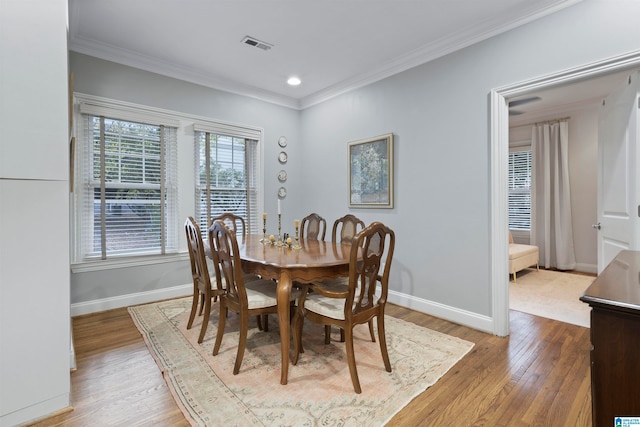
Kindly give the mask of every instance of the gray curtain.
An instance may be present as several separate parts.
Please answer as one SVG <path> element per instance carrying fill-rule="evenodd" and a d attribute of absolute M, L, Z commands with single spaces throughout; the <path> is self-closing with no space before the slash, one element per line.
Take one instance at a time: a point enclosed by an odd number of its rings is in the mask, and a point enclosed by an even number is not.
<path fill-rule="evenodd" d="M 546 268 L 557 268 L 563 270 L 573 270 L 576 265 L 573 238 L 570 192 L 568 150 L 568 120 L 562 120 L 557 122 L 548 122 L 534 125 L 532 133 L 532 167 L 533 171 L 532 184 L 532 204 L 531 243 L 539 247 L 540 259 L 540 265 Z"/>

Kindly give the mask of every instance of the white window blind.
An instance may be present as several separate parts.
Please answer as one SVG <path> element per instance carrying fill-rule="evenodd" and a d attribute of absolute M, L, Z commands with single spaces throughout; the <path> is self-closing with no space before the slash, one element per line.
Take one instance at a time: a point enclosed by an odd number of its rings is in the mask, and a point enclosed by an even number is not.
<path fill-rule="evenodd" d="M 226 212 L 231 212 L 244 218 L 248 233 L 258 233 L 258 215 L 257 208 L 259 183 L 258 178 L 258 143 L 261 135 L 260 131 L 243 128 L 236 129 L 231 126 L 227 125 L 222 129 L 214 129 L 210 127 L 196 126 L 195 137 L 196 151 L 195 167 L 196 175 L 196 218 L 203 234 L 207 232 L 211 218 Z"/>
<path fill-rule="evenodd" d="M 176 177 L 177 165 L 177 129 L 171 126 L 126 120 L 128 111 L 119 111 L 116 118 L 86 114 L 82 115 L 84 125 L 82 140 L 78 147 L 77 187 L 78 197 L 76 217 L 78 233 L 76 240 L 76 262 L 116 257 L 173 253 L 177 252 L 177 193 Z M 133 115 L 137 119 L 143 118 L 143 114 Z"/>
<path fill-rule="evenodd" d="M 509 228 L 512 230 L 530 230 L 531 222 L 531 182 L 532 160 L 532 153 L 530 147 L 520 147 L 509 152 L 509 174 L 508 193 L 509 215 Z"/>

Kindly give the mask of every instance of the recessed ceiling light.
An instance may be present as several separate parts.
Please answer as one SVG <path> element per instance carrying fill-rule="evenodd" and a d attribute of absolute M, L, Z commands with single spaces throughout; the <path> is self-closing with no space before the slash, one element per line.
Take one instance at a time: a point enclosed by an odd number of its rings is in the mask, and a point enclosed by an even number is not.
<path fill-rule="evenodd" d="M 295 77 L 290 77 L 287 81 L 288 84 L 292 86 L 296 86 L 301 84 L 301 80 L 297 77 L 293 76 Z"/>

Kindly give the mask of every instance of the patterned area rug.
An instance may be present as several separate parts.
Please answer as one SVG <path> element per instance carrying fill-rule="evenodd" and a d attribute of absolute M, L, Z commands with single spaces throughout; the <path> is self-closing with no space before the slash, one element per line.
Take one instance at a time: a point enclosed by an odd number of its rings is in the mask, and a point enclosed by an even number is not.
<path fill-rule="evenodd" d="M 324 345 L 324 328 L 305 321 L 303 341 L 305 350 L 296 366 L 290 365 L 288 385 L 280 385 L 280 345 L 277 317 L 271 316 L 269 320 L 269 332 L 258 331 L 255 318 L 251 320 L 246 350 L 239 375 L 232 374 L 238 342 L 238 317 L 230 312 L 219 355 L 211 356 L 217 328 L 217 303 L 212 311 L 210 323 L 203 344 L 196 343 L 203 317 L 198 316 L 191 330 L 186 330 L 191 298 L 184 298 L 128 308 L 162 372 L 176 401 L 192 425 L 207 426 L 379 426 L 384 424 L 417 395 L 432 385 L 471 350 L 473 343 L 430 330 L 389 316 L 385 318 L 387 341 L 392 367 L 391 374 L 385 371 L 378 343 L 371 342 L 366 324 L 356 328 L 355 352 L 358 372 L 363 392 L 358 395 L 353 390 L 344 350 L 344 343 L 337 342 L 340 333 L 336 330 L 330 345 Z"/>
<path fill-rule="evenodd" d="M 509 289 L 510 308 L 519 311 L 584 327 L 590 327 L 590 306 L 578 300 L 591 283 L 595 280 L 594 276 L 583 275 L 549 270 L 543 270 L 527 269 L 518 274 L 516 283 L 510 282 Z"/>

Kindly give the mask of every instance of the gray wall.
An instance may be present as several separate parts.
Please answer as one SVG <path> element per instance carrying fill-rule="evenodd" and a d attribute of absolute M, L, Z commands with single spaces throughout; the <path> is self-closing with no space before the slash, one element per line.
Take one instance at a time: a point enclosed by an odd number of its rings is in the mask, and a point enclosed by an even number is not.
<path fill-rule="evenodd" d="M 265 151 L 266 211 L 275 212 L 278 164 L 276 139 L 281 134 L 289 136 L 288 196 L 284 206 L 285 223 L 314 210 L 331 221 L 349 211 L 347 203 L 347 142 L 391 132 L 395 133 L 395 208 L 391 210 L 350 210 L 367 221 L 382 220 L 397 232 L 397 244 L 392 271 L 392 292 L 421 303 L 427 312 L 430 307 L 487 317 L 492 316 L 490 272 L 491 213 L 489 92 L 493 89 L 617 56 L 640 49 L 640 28 L 633 17 L 640 16 L 640 2 L 616 0 L 586 1 L 512 31 L 373 84 L 344 94 L 299 112 L 220 92 L 79 55 L 72 55 L 71 67 L 77 77 L 77 91 L 265 127 Z M 90 286 L 91 277 L 73 277 L 72 297 L 92 298 L 82 290 Z"/>
<path fill-rule="evenodd" d="M 306 159 L 315 159 L 306 165 L 306 183 L 316 189 L 303 197 L 303 205 L 319 206 L 328 217 L 335 216 L 346 209 L 346 160 L 335 160 L 335 153 L 345 153 L 347 141 L 389 132 L 396 134 L 396 208 L 392 211 L 358 211 L 365 220 L 382 219 L 397 232 L 398 243 L 394 257 L 392 290 L 460 310 L 488 316 L 492 314 L 489 252 L 490 238 L 490 130 L 489 93 L 493 89 L 613 57 L 640 49 L 640 29 L 634 17 L 640 15 L 640 3 L 627 1 L 586 1 L 545 18 L 361 89 L 355 90 L 302 112 L 302 128 Z M 324 182 L 321 187 L 313 186 L 313 181 Z"/>
<path fill-rule="evenodd" d="M 300 145 L 299 128 L 300 124 L 298 111 L 254 99 L 219 91 L 76 53 L 70 52 L 70 69 L 74 74 L 74 89 L 76 93 L 97 96 L 164 109 L 187 115 L 262 128 L 264 132 L 263 151 L 263 163 L 265 202 L 259 209 L 268 212 L 270 218 L 274 218 L 277 210 L 277 189 L 280 185 L 276 176 L 281 167 L 277 160 L 279 149 L 277 143 L 278 137 L 285 134 L 290 142 L 287 148 L 290 155 L 290 163 L 299 156 Z M 181 259 L 135 267 L 114 268 L 95 271 L 74 272 L 71 276 L 71 293 L 72 313 L 77 314 L 124 305 L 149 299 L 143 295 L 171 296 L 161 290 L 190 284 L 191 278 L 183 232 L 179 232 L 180 244 L 184 255 Z M 177 227 L 180 231 L 185 218 L 194 213 L 195 200 L 194 195 L 195 181 L 193 149 L 193 138 L 189 133 L 190 122 L 185 122 L 179 131 L 178 164 L 179 210 Z M 292 202 L 298 200 L 302 185 L 299 180 L 289 178 L 287 182 L 288 196 L 283 203 L 283 224 L 292 224 L 297 207 Z M 177 293 L 189 293 L 188 287 Z M 133 298 L 131 294 L 143 294 Z"/>

